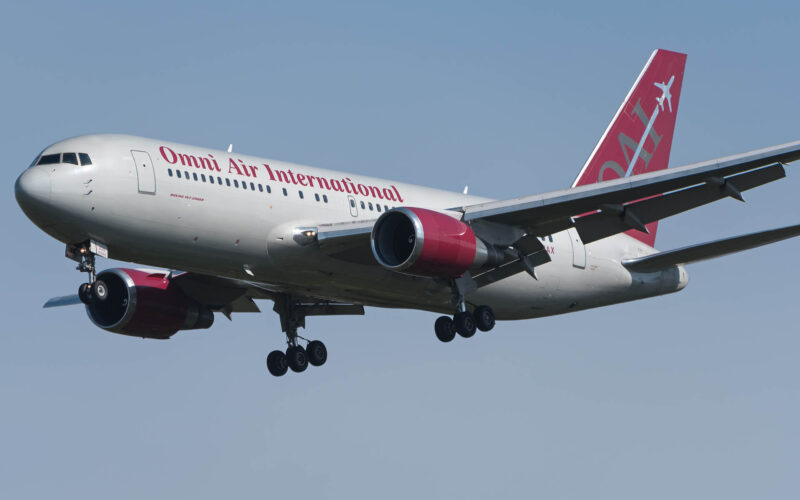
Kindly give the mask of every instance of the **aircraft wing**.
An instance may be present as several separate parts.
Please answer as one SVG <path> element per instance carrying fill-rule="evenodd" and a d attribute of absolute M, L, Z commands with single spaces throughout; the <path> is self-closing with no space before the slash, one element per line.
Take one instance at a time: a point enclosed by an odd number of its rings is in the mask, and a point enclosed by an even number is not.
<path fill-rule="evenodd" d="M 625 260 L 621 263 L 633 272 L 655 272 L 676 265 L 696 262 L 726 255 L 750 249 L 788 239 L 800 235 L 800 224 L 781 228 L 758 232 L 685 247 L 675 250 L 660 252 L 648 256 Z"/>
<path fill-rule="evenodd" d="M 230 319 L 232 313 L 242 313 L 261 312 L 254 300 L 267 299 L 276 302 L 282 300 L 284 294 L 291 291 L 257 282 L 188 272 L 170 271 L 167 278 L 172 282 L 188 297 L 195 301 L 223 314 Z M 322 315 L 364 315 L 363 305 L 336 302 L 309 296 L 295 296 L 299 301 L 297 306 L 305 316 Z M 49 308 L 82 304 L 77 294 L 50 298 L 42 307 Z M 145 270 L 167 274 L 166 271 L 147 269 Z"/>
<path fill-rule="evenodd" d="M 471 224 L 480 221 L 519 228 L 529 235 L 544 236 L 575 227 L 585 244 L 631 229 L 645 230 L 645 224 L 730 196 L 741 200 L 741 192 L 785 177 L 783 164 L 800 159 L 800 140 L 790 143 L 708 161 L 696 164 L 592 184 L 554 192 L 462 207 L 458 210 L 463 212 L 463 220 Z"/>

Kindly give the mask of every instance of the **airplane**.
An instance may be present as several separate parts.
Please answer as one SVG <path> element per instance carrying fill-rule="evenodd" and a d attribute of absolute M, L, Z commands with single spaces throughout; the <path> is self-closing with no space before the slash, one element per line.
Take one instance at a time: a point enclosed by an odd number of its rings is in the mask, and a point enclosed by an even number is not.
<path fill-rule="evenodd" d="M 254 300 L 272 300 L 287 346 L 268 353 L 267 369 L 275 377 L 325 364 L 328 354 L 324 343 L 299 336 L 308 316 L 363 315 L 366 307 L 405 308 L 439 313 L 432 330 L 442 343 L 492 330 L 497 322 L 557 315 L 677 292 L 688 284 L 687 264 L 780 241 L 800 234 L 800 224 L 664 251 L 654 249 L 658 220 L 725 198 L 743 199 L 743 192 L 785 177 L 785 164 L 800 158 L 800 141 L 667 169 L 687 55 L 660 49 L 653 52 L 572 185 L 568 189 L 501 200 L 341 172 L 224 151 L 126 135 L 88 135 L 63 140 L 45 148 L 16 180 L 15 193 L 19 206 L 31 221 L 66 246 L 66 254 L 88 278 L 76 294 L 50 299 L 44 307 L 83 304 L 93 324 L 114 333 L 151 339 L 168 339 L 178 331 L 210 328 L 217 312 L 230 319 L 233 314 L 261 311 Z M 116 259 L 147 267 L 97 270 L 96 256 Z M 674 112 L 656 114 L 665 97 Z"/>
<path fill-rule="evenodd" d="M 656 99 L 662 112 L 664 108 L 663 104 L 666 99 L 670 113 L 672 111 L 671 100 L 672 96 L 670 92 L 670 89 L 674 81 L 674 74 L 667 84 L 657 82 L 653 84 L 662 91 L 662 95 Z"/>

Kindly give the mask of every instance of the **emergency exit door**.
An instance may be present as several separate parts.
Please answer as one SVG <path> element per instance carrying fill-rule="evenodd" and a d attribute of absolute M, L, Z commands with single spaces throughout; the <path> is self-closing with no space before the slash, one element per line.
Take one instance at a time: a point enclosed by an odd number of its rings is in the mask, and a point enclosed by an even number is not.
<path fill-rule="evenodd" d="M 144 151 L 138 151 L 132 150 L 131 152 L 136 168 L 138 179 L 138 192 L 146 194 L 155 194 L 156 188 L 155 179 L 155 175 L 151 159 L 148 153 Z"/>

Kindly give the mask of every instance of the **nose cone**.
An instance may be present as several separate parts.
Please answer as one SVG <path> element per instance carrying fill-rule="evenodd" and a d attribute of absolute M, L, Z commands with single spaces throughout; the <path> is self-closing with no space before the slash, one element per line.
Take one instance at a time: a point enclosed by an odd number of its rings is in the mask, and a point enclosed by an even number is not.
<path fill-rule="evenodd" d="M 15 185 L 15 195 L 18 203 L 27 216 L 38 223 L 42 222 L 42 218 L 45 214 L 50 203 L 51 193 L 51 179 L 49 173 L 39 168 L 33 167 L 23 172 L 18 178 Z"/>

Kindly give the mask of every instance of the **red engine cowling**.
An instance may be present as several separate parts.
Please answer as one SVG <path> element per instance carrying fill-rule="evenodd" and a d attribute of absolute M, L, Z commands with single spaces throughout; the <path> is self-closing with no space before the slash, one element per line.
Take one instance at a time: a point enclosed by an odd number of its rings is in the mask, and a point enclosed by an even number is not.
<path fill-rule="evenodd" d="M 422 208 L 401 207 L 387 211 L 376 221 L 371 234 L 371 243 L 373 254 L 377 260 L 383 267 L 396 271 L 414 275 L 451 278 L 460 276 L 470 269 L 476 269 L 488 264 L 496 264 L 502 261 L 502 253 L 476 237 L 470 226 L 459 220 L 442 213 Z"/>
<path fill-rule="evenodd" d="M 94 301 L 86 306 L 88 315 L 94 324 L 108 331 L 126 335 L 157 339 L 166 339 L 181 330 L 210 328 L 214 320 L 212 311 L 187 297 L 175 284 L 166 279 L 166 274 L 119 268 L 106 270 L 98 274 L 97 279 L 102 281 L 108 286 L 108 297 L 103 301 Z"/>

